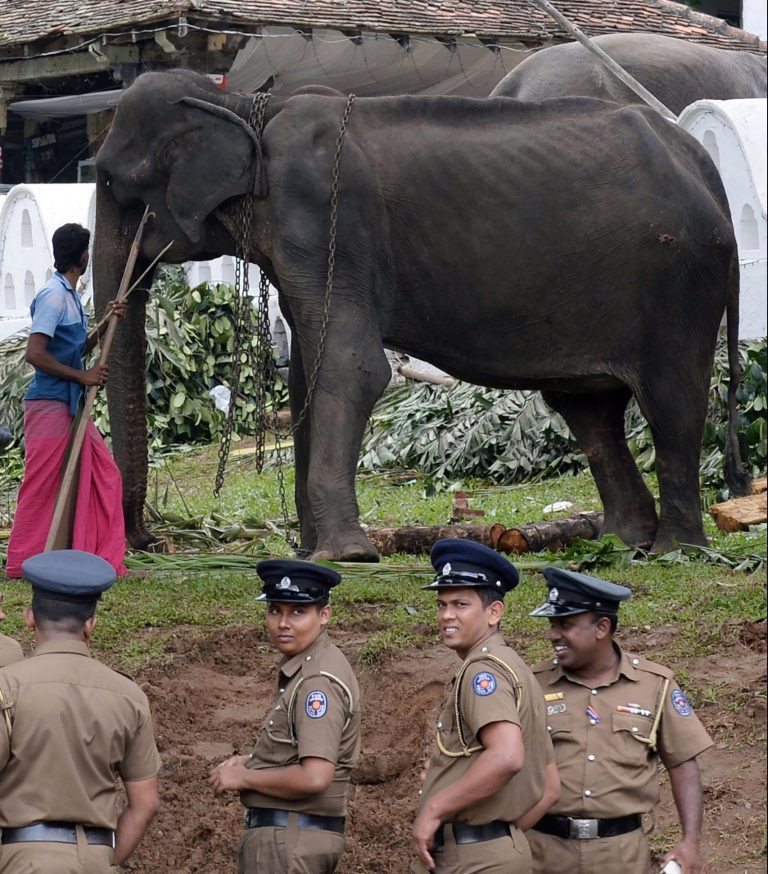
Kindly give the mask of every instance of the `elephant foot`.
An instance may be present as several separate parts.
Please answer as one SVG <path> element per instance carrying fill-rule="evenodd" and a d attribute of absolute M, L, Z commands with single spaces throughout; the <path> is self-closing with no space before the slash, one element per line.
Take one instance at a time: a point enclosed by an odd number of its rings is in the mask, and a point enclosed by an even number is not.
<path fill-rule="evenodd" d="M 158 538 L 151 534 L 144 526 L 126 532 L 126 538 L 130 546 L 134 549 L 144 551 L 148 551 L 151 547 L 159 542 Z"/>
<path fill-rule="evenodd" d="M 654 517 L 639 517 L 635 519 L 629 519 L 625 516 L 620 519 L 609 519 L 607 516 L 601 534 L 616 534 L 626 545 L 649 550 L 657 537 L 658 521 L 654 513 Z"/>
<path fill-rule="evenodd" d="M 332 561 L 364 562 L 368 563 L 380 561 L 378 552 L 361 530 L 358 535 L 343 541 L 320 543 L 310 556 L 310 560 L 315 561 L 327 560 Z"/>
<path fill-rule="evenodd" d="M 662 554 L 681 549 L 685 550 L 685 546 L 708 546 L 708 541 L 703 529 L 695 531 L 665 528 L 661 526 L 652 546 L 650 551 L 655 554 Z"/>

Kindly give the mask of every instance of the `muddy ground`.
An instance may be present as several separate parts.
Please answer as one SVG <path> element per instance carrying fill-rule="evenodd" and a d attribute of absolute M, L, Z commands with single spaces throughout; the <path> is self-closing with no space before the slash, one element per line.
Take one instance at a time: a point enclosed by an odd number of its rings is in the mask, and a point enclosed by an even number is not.
<path fill-rule="evenodd" d="M 128 868 L 148 874 L 224 874 L 235 871 L 236 850 L 243 811 L 236 796 L 222 800 L 212 796 L 205 781 L 209 767 L 235 752 L 246 751 L 273 699 L 275 658 L 262 630 L 230 629 L 207 633 L 179 630 L 165 663 L 150 666 L 137 677 L 152 702 L 164 765 L 162 776 L 162 810 Z M 699 714 L 716 742 L 714 747 L 701 760 L 706 796 L 705 853 L 707 874 L 740 874 L 765 871 L 766 675 L 766 623 L 744 623 L 727 628 L 719 654 L 682 662 L 667 661 L 697 692 Z M 456 665 L 455 657 L 443 648 L 429 644 L 427 649 L 404 651 L 399 658 L 358 673 L 364 699 L 363 754 L 351 794 L 347 852 L 339 874 L 407 874 L 409 861 L 409 832 L 416 804 L 419 764 L 431 743 L 433 722 L 445 685 Z M 652 843 L 669 847 L 674 841 L 676 819 L 669 789 L 665 781 Z M 642 637 L 624 636 L 623 645 L 633 651 L 664 652 L 677 630 L 672 625 Z M 355 666 L 365 638 L 336 626 L 332 634 Z"/>

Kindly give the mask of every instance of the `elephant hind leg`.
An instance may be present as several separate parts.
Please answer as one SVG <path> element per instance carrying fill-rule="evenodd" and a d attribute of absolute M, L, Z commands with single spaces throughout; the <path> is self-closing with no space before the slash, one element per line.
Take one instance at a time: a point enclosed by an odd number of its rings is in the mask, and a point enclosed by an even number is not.
<path fill-rule="evenodd" d="M 546 402 L 563 416 L 587 459 L 603 504 L 605 517 L 604 532 L 617 534 L 626 544 L 644 547 L 651 546 L 656 536 L 658 521 L 654 499 L 644 482 L 626 443 L 624 416 L 631 394 L 629 387 L 593 394 L 574 394 L 562 392 L 544 392 L 543 396 Z"/>

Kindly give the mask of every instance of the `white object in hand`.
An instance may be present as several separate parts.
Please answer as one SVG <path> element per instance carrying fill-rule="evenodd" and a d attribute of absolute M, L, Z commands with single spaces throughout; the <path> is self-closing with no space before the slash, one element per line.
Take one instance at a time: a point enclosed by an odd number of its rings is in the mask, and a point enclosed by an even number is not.
<path fill-rule="evenodd" d="M 670 860 L 665 866 L 662 870 L 661 874 L 683 874 L 683 869 L 676 860 Z"/>

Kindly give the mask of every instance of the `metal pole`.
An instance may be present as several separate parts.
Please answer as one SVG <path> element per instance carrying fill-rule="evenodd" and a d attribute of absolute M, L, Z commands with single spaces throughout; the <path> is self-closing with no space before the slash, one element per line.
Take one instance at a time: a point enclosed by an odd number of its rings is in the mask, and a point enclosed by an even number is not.
<path fill-rule="evenodd" d="M 677 122 L 677 116 L 616 62 L 604 51 L 596 45 L 577 27 L 573 24 L 547 0 L 529 0 L 532 4 L 555 19 L 563 28 L 593 54 L 624 84 L 640 97 L 646 103 L 670 121 Z"/>

